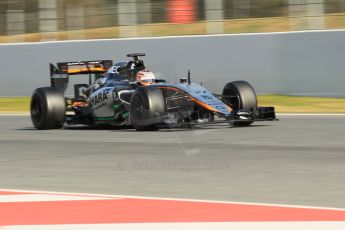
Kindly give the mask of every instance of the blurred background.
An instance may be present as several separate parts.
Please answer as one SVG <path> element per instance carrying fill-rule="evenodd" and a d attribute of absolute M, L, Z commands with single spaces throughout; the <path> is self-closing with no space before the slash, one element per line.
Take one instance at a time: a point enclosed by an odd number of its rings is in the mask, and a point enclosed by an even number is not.
<path fill-rule="evenodd" d="M 269 32 L 309 30 L 338 29 L 345 28 L 345 0 L 0 0 L 0 43 L 87 39 L 166 36 L 179 35 L 188 35 Z"/>

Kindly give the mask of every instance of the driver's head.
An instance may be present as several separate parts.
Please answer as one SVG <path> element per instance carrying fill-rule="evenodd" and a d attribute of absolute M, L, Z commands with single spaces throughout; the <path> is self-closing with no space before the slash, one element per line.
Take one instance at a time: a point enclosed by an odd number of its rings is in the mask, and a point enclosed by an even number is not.
<path fill-rule="evenodd" d="M 154 76 L 153 72 L 146 70 L 142 70 L 138 72 L 137 71 L 136 77 L 136 81 L 140 84 L 144 85 L 153 84 L 155 81 L 155 74 Z"/>

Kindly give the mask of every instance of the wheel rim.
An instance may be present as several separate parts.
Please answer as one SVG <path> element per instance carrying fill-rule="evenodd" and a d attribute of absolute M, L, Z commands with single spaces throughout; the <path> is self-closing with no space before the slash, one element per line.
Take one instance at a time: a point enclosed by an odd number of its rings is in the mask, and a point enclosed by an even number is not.
<path fill-rule="evenodd" d="M 229 100 L 230 106 L 231 104 L 233 108 L 240 108 L 241 104 L 240 98 L 239 94 L 236 93 L 232 93 L 231 95 L 230 93 Z"/>
<path fill-rule="evenodd" d="M 132 111 L 133 111 L 131 115 L 133 121 L 136 122 L 137 122 L 138 118 L 140 120 L 143 116 L 144 108 L 143 104 L 141 102 L 140 96 L 136 94 L 132 97 L 134 97 L 131 102 Z"/>
<path fill-rule="evenodd" d="M 31 115 L 34 121 L 39 121 L 41 119 L 42 113 L 42 106 L 39 100 L 38 99 L 34 99 L 32 103 L 31 111 Z"/>
<path fill-rule="evenodd" d="M 226 104 L 230 105 L 232 108 L 236 108 L 236 109 L 241 107 L 241 101 L 239 93 L 233 87 L 229 87 L 226 93 Z"/>

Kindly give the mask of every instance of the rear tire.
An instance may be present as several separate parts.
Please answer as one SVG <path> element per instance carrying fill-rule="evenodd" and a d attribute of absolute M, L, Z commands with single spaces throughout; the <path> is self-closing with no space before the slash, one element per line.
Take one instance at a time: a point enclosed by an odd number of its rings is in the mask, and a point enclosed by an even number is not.
<path fill-rule="evenodd" d="M 53 129 L 58 129 L 62 127 L 64 122 L 66 109 L 65 100 L 62 92 L 52 87 L 43 87 L 41 88 L 37 88 L 33 93 L 31 100 L 31 104 L 30 109 L 32 122 L 35 128 L 40 130 Z"/>
<path fill-rule="evenodd" d="M 222 95 L 222 101 L 226 104 L 230 106 L 233 110 L 243 110 L 250 111 L 254 114 L 257 107 L 257 99 L 256 94 L 253 88 L 248 82 L 244 81 L 235 81 L 233 82 L 227 83 L 224 87 Z M 234 121 L 230 123 L 233 126 L 247 126 L 251 125 L 254 121 Z"/>
<path fill-rule="evenodd" d="M 162 116 L 166 111 L 166 106 L 165 99 L 161 90 L 157 89 L 158 88 L 147 86 L 149 87 L 141 87 L 137 88 L 136 92 L 132 95 L 130 103 L 130 117 L 133 127 L 138 131 L 151 131 L 158 130 L 157 124 L 162 123 Z"/>

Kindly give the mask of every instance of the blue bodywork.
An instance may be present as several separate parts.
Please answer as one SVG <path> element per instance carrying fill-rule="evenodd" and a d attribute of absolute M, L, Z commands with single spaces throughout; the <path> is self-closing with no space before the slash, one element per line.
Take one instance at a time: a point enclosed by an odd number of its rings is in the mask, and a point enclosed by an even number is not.
<path fill-rule="evenodd" d="M 231 114 L 232 110 L 229 106 L 225 104 L 205 88 L 202 86 L 198 84 L 194 83 L 189 84 L 187 83 L 158 83 L 160 84 L 155 84 L 152 86 L 159 87 L 171 87 L 176 88 L 183 91 L 189 95 L 194 99 L 212 108 L 212 111 L 216 112 L 224 116 L 228 116 Z"/>

